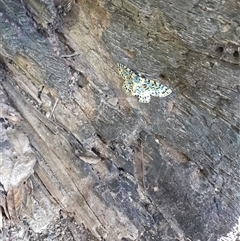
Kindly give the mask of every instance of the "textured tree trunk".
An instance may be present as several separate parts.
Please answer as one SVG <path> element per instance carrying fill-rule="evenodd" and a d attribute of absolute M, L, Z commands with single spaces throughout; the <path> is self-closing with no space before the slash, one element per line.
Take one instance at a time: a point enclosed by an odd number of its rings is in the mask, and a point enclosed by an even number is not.
<path fill-rule="evenodd" d="M 238 1 L 203 0 L 199 1 L 141 0 L 86 0 L 0 0 L 1 64 L 1 104 L 0 209 L 0 239 L 11 240 L 129 240 L 234 241 L 239 240 L 240 186 L 239 182 L 240 166 L 240 86 L 239 49 L 240 25 L 239 20 L 240 6 Z M 134 71 L 171 88 L 173 92 L 165 98 L 151 97 L 150 103 L 140 103 L 137 96 L 127 95 L 122 88 L 124 80 L 117 72 L 117 63 L 122 63 Z M 13 222 L 16 226 L 10 227 Z"/>

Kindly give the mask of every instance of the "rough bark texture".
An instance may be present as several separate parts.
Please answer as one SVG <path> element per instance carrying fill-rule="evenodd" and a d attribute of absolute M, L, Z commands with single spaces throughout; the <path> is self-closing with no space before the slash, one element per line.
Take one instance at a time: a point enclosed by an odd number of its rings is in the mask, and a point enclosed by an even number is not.
<path fill-rule="evenodd" d="M 127 1 L 107 0 L 21 0 L 0 0 L 1 61 L 2 93 L 1 103 L 11 105 L 21 116 L 19 123 L 13 123 L 10 114 L 3 115 L 0 175 L 3 218 L 12 217 L 6 210 L 4 202 L 8 202 L 9 209 L 15 210 L 14 216 L 22 230 L 11 231 L 5 220 L 0 238 L 8 240 L 9 236 L 17 240 L 32 240 L 43 237 L 47 240 L 161 240 L 165 241 L 176 240 L 209 241 L 236 240 L 239 234 L 236 227 L 240 211 L 239 159 L 240 133 L 240 83 L 239 52 L 240 23 L 239 19 L 240 5 L 238 1 L 200 0 L 179 1 L 163 0 L 131 0 Z M 150 104 L 140 104 L 136 97 L 128 97 L 121 89 L 123 81 L 116 71 L 118 61 L 161 83 L 169 85 L 174 92 L 166 98 L 152 97 Z M 29 161 L 21 162 L 22 179 L 16 181 L 7 163 L 12 163 L 9 150 L 20 156 L 27 155 Z M 25 134 L 30 144 L 25 140 L 26 146 L 13 144 L 9 134 L 9 128 L 18 131 L 19 144 L 23 138 L 21 133 Z M 18 202 L 17 207 L 9 201 L 10 197 Z M 63 231 L 58 236 L 55 223 Z M 23 209 L 19 212 L 19 199 L 23 204 Z M 35 161 L 34 171 L 32 175 L 32 165 Z M 15 148 L 21 148 L 19 154 Z"/>

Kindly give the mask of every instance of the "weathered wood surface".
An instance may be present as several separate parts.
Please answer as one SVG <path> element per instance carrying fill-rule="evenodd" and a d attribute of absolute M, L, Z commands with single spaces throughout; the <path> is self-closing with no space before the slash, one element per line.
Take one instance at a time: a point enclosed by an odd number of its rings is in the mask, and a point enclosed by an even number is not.
<path fill-rule="evenodd" d="M 1 61 L 5 67 L 1 68 L 2 94 L 6 93 L 14 108 L 21 116 L 20 124 L 3 125 L 3 140 L 8 140 L 8 128 L 16 129 L 26 134 L 36 158 L 33 175 L 29 165 L 27 170 L 31 175 L 22 175 L 22 179 L 14 182 L 8 175 L 4 155 L 9 157 L 15 146 L 2 144 L 1 191 L 5 196 L 13 182 L 22 193 L 24 207 L 18 218 L 26 222 L 22 229 L 46 234 L 47 240 L 60 240 L 58 235 L 53 236 L 47 227 L 59 218 L 59 211 L 72 215 L 78 224 L 82 223 L 97 240 L 199 240 L 204 241 L 227 240 L 231 235 L 237 240 L 236 226 L 239 218 L 240 131 L 240 98 L 239 37 L 240 33 L 239 18 L 240 7 L 238 1 L 143 1 L 96 1 L 6 0 L 0 0 Z M 152 97 L 150 104 L 140 104 L 136 97 L 128 96 L 121 89 L 123 81 L 117 74 L 118 61 L 161 83 L 171 86 L 173 93 L 165 98 Z M 68 223 L 68 230 L 71 234 L 62 235 L 62 240 L 81 240 L 81 233 Z M 18 232 L 15 237 L 29 240 L 29 234 Z M 11 231 L 3 228 L 0 238 L 6 239 Z M 3 118 L 12 123 L 10 116 L 6 114 Z M 3 180 L 9 180 L 5 186 Z"/>

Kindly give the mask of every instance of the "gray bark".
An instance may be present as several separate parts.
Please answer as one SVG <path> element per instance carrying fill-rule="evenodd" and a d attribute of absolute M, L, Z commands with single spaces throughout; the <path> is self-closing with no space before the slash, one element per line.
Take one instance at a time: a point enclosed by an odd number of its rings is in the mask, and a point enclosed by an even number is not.
<path fill-rule="evenodd" d="M 2 97 L 1 103 L 11 105 L 21 117 L 20 123 L 12 123 L 8 114 L 4 116 L 2 147 L 1 193 L 9 197 L 13 178 L 6 169 L 7 162 L 3 155 L 10 155 L 4 140 L 9 140 L 13 154 L 16 148 L 8 134 L 9 128 L 20 131 L 26 135 L 36 160 L 34 168 L 29 163 L 21 180 L 15 181 L 16 193 L 21 193 L 23 206 L 22 212 L 15 208 L 18 223 L 23 231 L 12 233 L 7 220 L 0 236 L 4 241 L 10 235 L 17 240 L 32 240 L 43 237 L 49 240 L 87 240 L 164 240 L 221 241 L 238 240 L 239 234 L 236 227 L 239 221 L 240 187 L 239 183 L 240 165 L 240 120 L 239 41 L 240 29 L 239 17 L 240 7 L 237 1 L 174 1 L 167 0 L 135 1 L 33 0 L 0 0 L 1 61 Z M 117 74 L 117 66 L 119 62 L 155 81 L 171 87 L 174 93 L 164 98 L 152 97 L 149 104 L 139 103 L 137 97 L 125 95 L 121 87 L 124 80 Z M 2 204 L 3 217 L 8 220 L 6 213 Z M 62 234 L 56 235 L 58 225 Z M 31 194 L 26 193 L 30 185 Z M 9 210 L 13 204 L 9 201 Z"/>

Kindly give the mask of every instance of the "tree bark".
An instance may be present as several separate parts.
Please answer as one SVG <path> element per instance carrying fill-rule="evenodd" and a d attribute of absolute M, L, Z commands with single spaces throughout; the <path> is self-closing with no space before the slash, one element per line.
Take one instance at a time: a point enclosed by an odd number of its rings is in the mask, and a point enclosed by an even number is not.
<path fill-rule="evenodd" d="M 238 1 L 186 1 L 154 0 L 150 1 L 70 0 L 0 0 L 1 63 L 1 162 L 0 171 L 1 193 L 0 198 L 2 231 L 0 237 L 5 241 L 9 236 L 17 240 L 35 240 L 44 237 L 48 240 L 182 240 L 221 241 L 238 240 L 239 234 L 237 227 L 239 223 L 240 121 L 239 40 L 240 30 L 238 17 L 240 9 Z M 172 94 L 164 98 L 152 97 L 150 103 L 139 103 L 137 96 L 128 96 L 122 89 L 123 80 L 117 70 L 117 63 L 122 63 L 136 72 L 172 88 Z M 20 229 L 12 230 L 9 225 L 10 218 Z"/>

